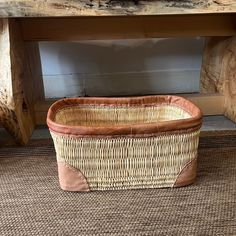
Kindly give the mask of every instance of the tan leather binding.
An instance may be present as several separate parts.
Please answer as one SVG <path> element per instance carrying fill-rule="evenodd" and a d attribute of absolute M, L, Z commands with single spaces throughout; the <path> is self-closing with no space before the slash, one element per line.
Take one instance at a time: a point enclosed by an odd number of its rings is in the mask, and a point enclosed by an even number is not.
<path fill-rule="evenodd" d="M 197 163 L 197 157 L 191 161 L 185 165 L 185 166 L 179 174 L 173 186 L 174 187 L 180 187 L 192 184 L 195 180 L 196 179 Z"/>
<path fill-rule="evenodd" d="M 89 191 L 89 187 L 86 179 L 82 173 L 78 170 L 74 168 L 68 164 L 63 162 L 58 162 L 58 166 L 59 182 L 62 189 L 68 191 L 81 191 L 85 192 Z"/>
<path fill-rule="evenodd" d="M 145 135 L 171 131 L 191 129 L 197 130 L 201 126 L 202 120 L 202 114 L 199 108 L 197 107 L 191 102 L 181 97 L 175 96 L 146 96 L 144 97 L 120 98 L 72 98 L 59 100 L 50 107 L 47 118 L 47 123 L 51 131 L 52 131 L 58 134 L 77 135 L 91 136 L 92 135 L 102 135 L 106 136 L 113 135 L 131 135 L 135 136 L 145 134 Z M 61 109 L 68 107 L 81 105 L 104 106 L 111 106 L 115 107 L 124 106 L 146 106 L 163 105 L 163 104 L 176 106 L 181 108 L 188 112 L 192 118 L 176 120 L 152 123 L 148 124 L 139 124 L 128 126 L 121 126 L 123 125 L 115 126 L 95 127 L 87 126 L 71 126 L 59 124 L 54 121 L 56 113 Z"/>

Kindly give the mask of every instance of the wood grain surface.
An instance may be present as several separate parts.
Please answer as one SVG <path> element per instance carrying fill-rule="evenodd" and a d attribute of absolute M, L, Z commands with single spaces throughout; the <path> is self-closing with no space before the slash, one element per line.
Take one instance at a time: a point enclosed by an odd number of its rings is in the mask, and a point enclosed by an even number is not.
<path fill-rule="evenodd" d="M 201 77 L 201 92 L 206 93 L 216 93 L 218 92 L 224 95 L 225 100 L 224 105 L 224 114 L 233 121 L 236 122 L 236 106 L 235 108 L 236 100 L 236 40 L 236 36 L 232 37 L 212 37 L 207 40 L 204 52 L 202 68 Z"/>
<path fill-rule="evenodd" d="M 34 128 L 34 123 L 32 101 L 33 101 L 31 87 L 31 78 L 27 77 L 27 62 L 24 45 L 18 25 L 16 21 L 12 19 L 0 19 L 0 86 L 0 122 L 7 131 L 15 138 L 18 143 L 23 144 L 27 143 L 31 135 Z"/>
<path fill-rule="evenodd" d="M 140 0 L 84 0 L 36 0 L 0 0 L 0 17 L 24 17 L 67 16 L 106 16 L 129 15 L 157 15 L 182 14 L 217 13 L 223 13 L 236 12 L 236 0 L 181 0 Z"/>
<path fill-rule="evenodd" d="M 18 19 L 21 26 L 24 41 L 70 41 L 83 40 L 116 39 L 145 38 L 168 37 L 184 37 L 207 36 L 231 36 L 236 35 L 236 14 L 211 14 L 209 15 L 191 15 L 139 16 L 94 17 L 72 17 L 46 18 L 24 18 Z"/>

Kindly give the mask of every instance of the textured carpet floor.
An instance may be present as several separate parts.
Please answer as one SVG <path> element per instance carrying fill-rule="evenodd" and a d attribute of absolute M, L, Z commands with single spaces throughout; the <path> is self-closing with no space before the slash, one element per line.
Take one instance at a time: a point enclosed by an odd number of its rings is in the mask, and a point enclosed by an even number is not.
<path fill-rule="evenodd" d="M 176 189 L 162 189 L 115 191 L 84 193 L 74 193 L 64 192 L 58 187 L 57 172 L 54 149 L 50 143 L 43 143 L 20 148 L 9 147 L 0 149 L 0 235 L 103 235 L 225 235 L 236 235 L 236 147 L 220 147 L 210 148 L 203 142 L 200 149 L 198 167 L 198 178 L 196 184 L 188 187 Z"/>

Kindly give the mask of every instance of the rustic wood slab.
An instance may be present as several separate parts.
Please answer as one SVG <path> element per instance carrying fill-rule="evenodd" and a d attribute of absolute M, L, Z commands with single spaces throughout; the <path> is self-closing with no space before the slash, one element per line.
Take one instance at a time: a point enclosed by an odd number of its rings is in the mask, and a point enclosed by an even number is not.
<path fill-rule="evenodd" d="M 107 16 L 130 15 L 153 15 L 186 14 L 213 13 L 223 13 L 236 12 L 236 0 L 171 0 L 99 0 L 25 0 L 0 0 L 0 17 L 42 17 L 51 16 L 49 17 L 58 16 Z"/>
<path fill-rule="evenodd" d="M 204 52 L 202 69 L 201 76 L 201 91 L 204 93 L 216 93 L 218 92 L 224 95 L 225 100 L 224 105 L 224 114 L 233 121 L 236 122 L 236 36 L 232 37 L 212 37 L 207 40 Z"/>
<path fill-rule="evenodd" d="M 42 101 L 44 97 L 39 51 L 37 41 L 51 41 L 58 40 L 67 41 L 91 39 L 132 38 L 204 36 L 232 36 L 228 38 L 212 38 L 207 41 L 203 63 L 201 79 L 203 91 L 207 93 L 212 92 L 216 93 L 220 92 L 224 96 L 197 98 L 198 102 L 204 106 L 203 110 L 210 114 L 223 113 L 223 108 L 226 115 L 236 122 L 236 115 L 235 74 L 236 70 L 235 63 L 236 43 L 235 39 L 236 31 L 236 0 L 103 0 L 0 0 L 0 18 L 8 18 L 23 17 L 19 19 L 0 19 L 0 122 L 15 138 L 21 144 L 27 143 L 38 119 L 37 110 L 33 105 L 38 101 Z M 45 110 L 42 117 L 45 119 Z M 26 45 L 26 41 L 31 42 Z"/>
<path fill-rule="evenodd" d="M 0 19 L 0 123 L 15 139 L 20 144 L 26 144 L 30 137 L 35 126 L 33 105 L 36 98 L 40 98 L 44 97 L 40 93 L 41 86 L 40 70 L 38 57 L 39 57 L 37 45 L 27 45 L 32 49 L 29 52 L 22 38 L 19 25 L 14 19 Z M 34 71 L 38 71 L 39 74 L 33 75 Z M 38 69 L 33 71 L 36 64 Z M 37 80 L 33 80 L 34 77 L 37 76 Z M 32 50 L 33 46 L 35 50 Z M 38 90 L 38 93 L 34 92 Z"/>

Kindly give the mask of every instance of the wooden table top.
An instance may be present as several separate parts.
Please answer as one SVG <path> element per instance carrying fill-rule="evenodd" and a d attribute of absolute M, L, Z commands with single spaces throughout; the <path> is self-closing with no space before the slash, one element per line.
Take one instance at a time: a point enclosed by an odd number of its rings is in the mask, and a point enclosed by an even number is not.
<path fill-rule="evenodd" d="M 236 0 L 177 0 L 173 1 L 169 0 L 36 0 L 0 0 L 0 17 L 52 17 L 75 16 L 114 16 L 137 15 L 170 15 L 197 14 L 226 13 L 236 13 Z"/>

